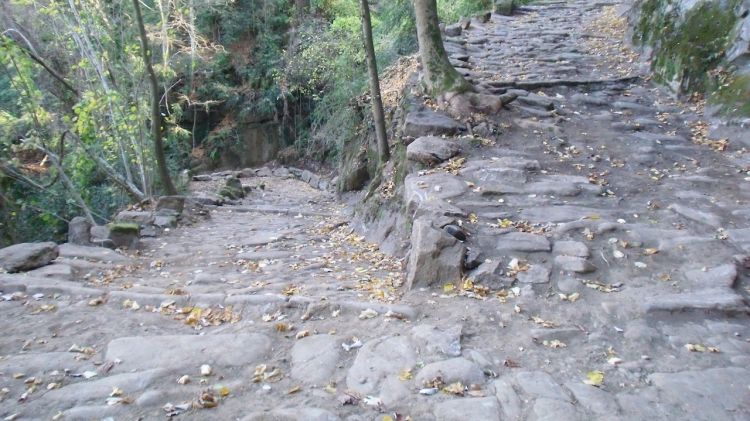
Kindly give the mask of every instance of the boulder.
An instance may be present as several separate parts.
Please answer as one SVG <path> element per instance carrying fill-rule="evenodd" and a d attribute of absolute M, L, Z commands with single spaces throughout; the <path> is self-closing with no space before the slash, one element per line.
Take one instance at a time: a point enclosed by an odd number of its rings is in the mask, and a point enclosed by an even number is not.
<path fill-rule="evenodd" d="M 89 245 L 90 243 L 91 236 L 90 232 L 92 224 L 86 217 L 75 217 L 69 222 L 68 229 L 68 242 L 72 244 L 83 245 Z"/>
<path fill-rule="evenodd" d="M 461 277 L 466 246 L 443 230 L 435 228 L 428 218 L 419 218 L 414 221 L 411 238 L 412 245 L 408 263 L 406 285 L 407 289 L 432 285 L 432 284 L 458 281 Z"/>
<path fill-rule="evenodd" d="M 182 213 L 184 209 L 185 201 L 185 196 L 163 196 L 158 199 L 156 207 L 157 214 L 174 214 L 178 215 Z"/>
<path fill-rule="evenodd" d="M 109 235 L 108 239 L 112 242 L 115 247 L 120 248 L 126 248 L 131 249 L 137 246 L 140 234 L 140 228 L 138 224 L 134 223 L 128 223 L 121 222 L 117 223 L 109 224 Z"/>
<path fill-rule="evenodd" d="M 449 25 L 445 27 L 444 32 L 445 35 L 450 37 L 454 37 L 462 35 L 461 34 L 463 29 L 460 24 L 452 24 L 454 25 Z"/>
<path fill-rule="evenodd" d="M 493 285 L 502 281 L 503 267 L 500 260 L 489 260 L 480 264 L 478 268 L 468 275 L 475 281 L 483 285 Z"/>
<path fill-rule="evenodd" d="M 462 325 L 455 325 L 447 327 L 440 327 L 425 324 L 416 326 L 412 330 L 412 338 L 420 354 L 427 357 L 434 357 L 443 358 L 444 356 L 457 357 L 461 355 L 461 345 Z"/>
<path fill-rule="evenodd" d="M 405 136 L 409 136 L 417 138 L 422 136 L 435 135 L 454 135 L 466 130 L 465 126 L 447 115 L 430 110 L 423 110 L 421 111 L 415 111 L 408 114 L 405 119 L 403 132 Z"/>
<path fill-rule="evenodd" d="M 480 384 L 484 383 L 484 374 L 478 365 L 473 362 L 461 357 L 459 357 L 428 364 L 420 370 L 415 379 L 415 383 L 416 387 L 427 387 L 432 380 L 439 377 L 447 384 L 456 382 L 460 382 L 465 385 Z"/>
<path fill-rule="evenodd" d="M 561 270 L 567 272 L 584 273 L 588 273 L 593 272 L 597 269 L 594 265 L 584 258 L 572 256 L 559 255 L 555 257 L 555 265 Z"/>
<path fill-rule="evenodd" d="M 503 106 L 512 102 L 517 98 L 516 94 L 507 93 L 502 95 L 492 95 L 472 93 L 458 93 L 452 92 L 444 95 L 442 99 L 446 101 L 449 105 L 451 110 L 455 113 L 462 116 L 470 116 L 475 113 L 496 114 L 503 108 Z"/>
<path fill-rule="evenodd" d="M 509 16 L 513 14 L 514 6 L 514 0 L 496 0 L 494 9 L 497 14 L 505 16 Z"/>
<path fill-rule="evenodd" d="M 153 223 L 154 219 L 154 213 L 147 211 L 120 211 L 115 218 L 115 221 L 119 223 L 131 223 L 143 226 L 149 225 Z"/>
<path fill-rule="evenodd" d="M 219 192 L 219 196 L 225 197 L 231 200 L 241 199 L 245 197 L 245 192 L 242 185 L 240 180 L 236 178 L 232 177 L 227 179 L 225 185 Z"/>
<path fill-rule="evenodd" d="M 435 165 L 447 160 L 459 154 L 461 151 L 459 144 L 454 141 L 443 138 L 432 136 L 424 136 L 417 139 L 407 146 L 407 159 L 427 165 Z"/>
<path fill-rule="evenodd" d="M 0 249 L 0 267 L 9 273 L 22 272 L 32 270 L 46 265 L 58 257 L 58 246 L 53 242 L 43 242 L 41 243 L 21 243 Z"/>

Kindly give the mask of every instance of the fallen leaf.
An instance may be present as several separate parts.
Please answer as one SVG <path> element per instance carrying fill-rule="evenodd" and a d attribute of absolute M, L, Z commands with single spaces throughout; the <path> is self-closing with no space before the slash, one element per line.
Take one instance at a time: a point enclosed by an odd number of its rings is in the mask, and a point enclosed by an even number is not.
<path fill-rule="evenodd" d="M 287 389 L 287 394 L 294 394 L 299 392 L 300 390 L 301 392 L 301 388 L 298 384 L 297 386 L 294 386 L 288 390 Z"/>
<path fill-rule="evenodd" d="M 378 312 L 372 309 L 368 308 L 368 309 L 364 310 L 359 314 L 358 318 L 362 320 L 369 319 L 371 319 L 376 317 L 380 314 Z"/>
<path fill-rule="evenodd" d="M 546 328 L 555 328 L 559 327 L 559 325 L 553 322 L 545 320 L 537 316 L 532 316 L 532 318 L 531 318 L 533 322 Z"/>
<path fill-rule="evenodd" d="M 604 372 L 596 370 L 598 371 L 591 371 L 587 373 L 586 378 L 583 382 L 586 384 L 593 386 L 598 387 L 602 385 L 604 381 Z"/>
<path fill-rule="evenodd" d="M 412 369 L 406 369 L 401 371 L 399 375 L 399 379 L 402 381 L 407 381 L 412 379 L 413 378 L 413 374 Z"/>
<path fill-rule="evenodd" d="M 218 405 L 218 401 L 214 394 L 212 390 L 206 389 L 200 393 L 197 403 L 199 408 L 214 408 Z"/>
<path fill-rule="evenodd" d="M 278 332 L 287 332 L 293 329 L 293 325 L 285 323 L 281 322 L 283 323 L 277 323 L 275 326 L 275 330 Z"/>
<path fill-rule="evenodd" d="M 309 336 L 310 334 L 309 330 L 303 330 L 301 331 L 300 331 L 295 335 L 295 339 L 299 339 L 298 340 Z"/>
<path fill-rule="evenodd" d="M 98 298 L 91 299 L 88 303 L 89 306 L 97 306 L 105 303 L 105 299 L 102 297 L 96 297 Z"/>
<path fill-rule="evenodd" d="M 446 386 L 442 389 L 444 393 L 452 394 L 455 395 L 459 396 L 463 396 L 465 392 L 465 386 L 460 382 L 455 382 Z"/>
<path fill-rule="evenodd" d="M 566 294 L 562 293 L 558 294 L 559 297 L 562 301 L 575 302 L 580 298 L 580 293 L 575 292 L 577 293 Z"/>
<path fill-rule="evenodd" d="M 659 250 L 655 248 L 647 248 L 643 250 L 643 254 L 646 255 L 653 255 L 659 253 Z"/>
<path fill-rule="evenodd" d="M 553 340 L 544 340 L 543 343 L 544 346 L 553 349 L 565 348 L 568 346 L 563 342 L 559 340 L 555 339 Z"/>

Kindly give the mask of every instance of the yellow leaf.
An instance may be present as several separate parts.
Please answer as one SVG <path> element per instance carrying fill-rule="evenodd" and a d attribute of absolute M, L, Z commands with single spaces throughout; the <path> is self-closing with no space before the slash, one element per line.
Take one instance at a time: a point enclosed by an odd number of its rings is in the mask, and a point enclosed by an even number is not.
<path fill-rule="evenodd" d="M 464 395 L 465 389 L 464 385 L 460 382 L 454 382 L 456 383 L 452 383 L 444 388 L 443 387 L 443 391 L 446 393 L 462 396 Z"/>
<path fill-rule="evenodd" d="M 443 292 L 446 293 L 450 293 L 454 291 L 455 289 L 455 285 L 451 283 L 445 283 L 443 287 Z"/>
<path fill-rule="evenodd" d="M 185 320 L 185 324 L 192 326 L 194 326 L 198 324 L 201 318 L 202 314 L 202 309 L 198 307 L 194 307 L 190 312 L 190 313 Z"/>
<path fill-rule="evenodd" d="M 229 395 L 230 394 L 230 390 L 228 387 L 224 386 L 218 386 L 216 389 L 219 394 L 221 397 L 225 397 Z"/>
<path fill-rule="evenodd" d="M 403 369 L 399 375 L 399 379 L 402 381 L 407 381 L 412 379 L 413 378 L 413 374 L 412 369 L 405 369 L 404 371 Z"/>
<path fill-rule="evenodd" d="M 686 349 L 691 352 L 706 352 L 706 348 L 704 345 L 700 344 L 693 344 L 689 343 L 685 345 Z"/>
<path fill-rule="evenodd" d="M 587 379 L 582 382 L 589 385 L 598 387 L 602 385 L 604 381 L 604 372 L 596 370 L 598 371 L 591 371 L 587 373 Z"/>
<path fill-rule="evenodd" d="M 498 220 L 498 224 L 500 228 L 508 228 L 512 226 L 513 226 L 513 221 L 510 220 L 506 218 L 507 219 L 502 219 Z"/>
<path fill-rule="evenodd" d="M 478 218 L 476 214 L 474 213 L 470 213 L 468 217 L 468 221 L 473 224 L 475 224 L 478 222 Z"/>
<path fill-rule="evenodd" d="M 565 348 L 568 346 L 563 342 L 559 340 L 555 339 L 553 340 L 547 340 L 543 341 L 543 345 L 549 348 L 556 349 Z"/>
<path fill-rule="evenodd" d="M 298 392 L 301 391 L 301 387 L 299 386 L 295 386 L 291 388 L 287 391 L 287 394 L 293 394 Z"/>

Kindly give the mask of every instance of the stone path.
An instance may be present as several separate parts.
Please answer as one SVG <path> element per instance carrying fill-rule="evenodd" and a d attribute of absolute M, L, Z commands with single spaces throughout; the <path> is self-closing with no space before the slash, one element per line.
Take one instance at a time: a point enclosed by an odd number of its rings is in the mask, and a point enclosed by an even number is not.
<path fill-rule="evenodd" d="M 416 169 L 406 177 L 403 194 L 413 221 L 410 263 L 383 255 L 350 228 L 351 210 L 320 189 L 326 184 L 307 172 L 300 181 L 286 170 L 243 172 L 242 183 L 252 189 L 247 199 L 223 206 L 203 205 L 211 200 L 188 200 L 189 213 L 211 215 L 144 241 L 138 254 L 63 244 L 54 264 L 25 273 L 0 275 L 0 313 L 6 321 L 0 343 L 0 416 L 7 419 L 138 419 L 345 420 L 430 420 L 747 419 L 750 415 L 750 332 L 747 307 L 750 231 L 748 159 L 737 139 L 723 153 L 693 141 L 700 115 L 651 86 L 622 55 L 602 54 L 602 48 L 619 48 L 617 41 L 586 32 L 609 7 L 582 1 L 522 7 L 514 17 L 496 16 L 446 41 L 453 60 L 487 94 L 516 94 L 519 98 L 489 120 L 468 124 L 477 138 L 457 137 L 467 126 L 426 108 L 407 118 L 404 133 L 450 137 L 412 142 L 409 155 Z M 223 174 L 192 184 L 196 190 L 215 189 Z"/>

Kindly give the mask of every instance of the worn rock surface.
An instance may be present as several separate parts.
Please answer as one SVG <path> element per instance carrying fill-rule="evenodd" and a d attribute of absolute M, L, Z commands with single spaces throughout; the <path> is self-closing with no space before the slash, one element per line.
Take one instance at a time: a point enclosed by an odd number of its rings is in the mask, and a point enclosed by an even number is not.
<path fill-rule="evenodd" d="M 517 5 L 512 15 L 465 22 L 444 43 L 452 61 L 484 96 L 516 95 L 517 100 L 466 124 L 444 114 L 414 110 L 403 129 L 406 138 L 463 134 L 461 159 L 406 173 L 399 219 L 411 231 L 410 256 L 385 256 L 352 225 L 352 208 L 322 189 L 326 178 L 303 169 L 261 168 L 212 174 L 191 183 L 179 225 L 155 237 L 142 238 L 137 252 L 64 244 L 55 263 L 27 273 L 0 274 L 0 314 L 4 320 L 0 351 L 0 418 L 20 419 L 129 419 L 213 419 L 284 420 L 383 420 L 401 414 L 415 420 L 584 420 L 749 419 L 750 322 L 747 299 L 750 244 L 750 163 L 737 138 L 730 138 L 725 151 L 716 151 L 701 135 L 701 104 L 679 102 L 649 82 L 621 41 L 615 2 L 551 2 Z M 252 195 L 227 201 L 215 195 L 229 176 Z M 203 203 L 208 217 L 184 223 L 196 203 Z M 464 242 L 446 232 L 445 226 L 459 227 Z M 357 205 L 363 197 L 355 193 L 343 198 Z"/>

